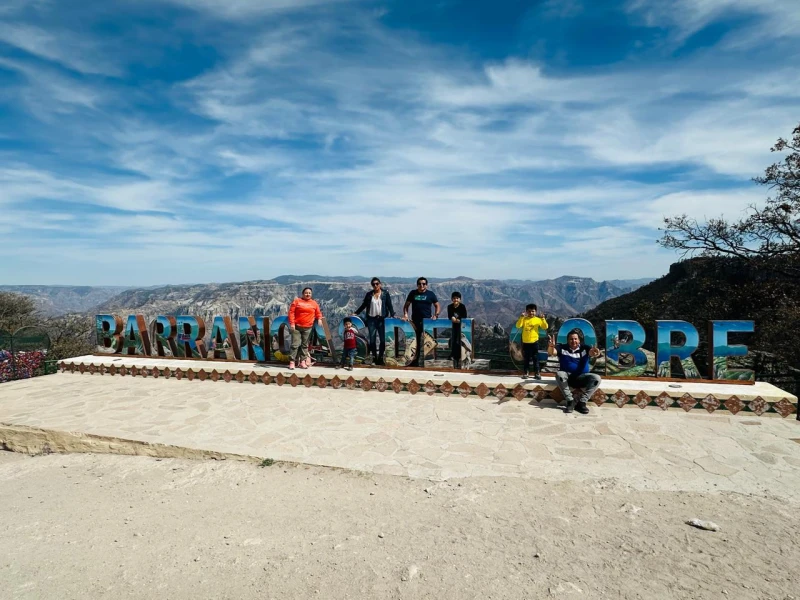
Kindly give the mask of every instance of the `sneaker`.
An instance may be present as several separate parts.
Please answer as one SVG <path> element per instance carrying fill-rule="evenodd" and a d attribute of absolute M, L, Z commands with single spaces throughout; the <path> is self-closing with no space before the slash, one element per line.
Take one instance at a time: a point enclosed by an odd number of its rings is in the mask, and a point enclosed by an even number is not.
<path fill-rule="evenodd" d="M 541 374 L 537 372 L 537 373 L 534 374 L 533 379 L 537 380 L 541 380 Z"/>
<path fill-rule="evenodd" d="M 582 414 L 589 414 L 589 410 L 587 406 L 586 402 L 578 402 L 575 408 L 576 411 Z"/>
<path fill-rule="evenodd" d="M 341 369 L 342 367 L 342 365 L 340 364 L 336 364 L 335 367 L 335 369 Z"/>
<path fill-rule="evenodd" d="M 351 371 L 353 370 L 353 367 L 349 365 L 346 368 L 345 366 L 346 370 Z"/>
<path fill-rule="evenodd" d="M 302 369 L 307 369 L 309 365 L 307 359 L 303 359 L 297 366 Z"/>
<path fill-rule="evenodd" d="M 528 379 L 529 375 L 527 372 L 525 374 L 524 372 L 521 378 L 524 379 Z"/>
<path fill-rule="evenodd" d="M 569 401 L 568 401 L 566 405 L 565 404 L 564 412 L 568 414 L 573 412 L 573 402 Z"/>
<path fill-rule="evenodd" d="M 288 369 L 290 370 L 294 370 L 295 368 L 295 362 L 292 360 L 290 360 L 288 364 Z"/>

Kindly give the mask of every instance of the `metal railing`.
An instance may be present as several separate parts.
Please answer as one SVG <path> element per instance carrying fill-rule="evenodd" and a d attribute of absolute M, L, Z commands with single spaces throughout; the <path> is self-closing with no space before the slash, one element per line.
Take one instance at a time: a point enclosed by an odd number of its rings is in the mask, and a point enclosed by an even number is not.
<path fill-rule="evenodd" d="M 47 352 L 50 347 L 50 338 L 46 331 L 38 327 L 24 327 L 17 329 L 13 334 L 0 329 L 0 383 L 10 381 L 55 373 L 57 369 L 56 360 L 47 360 Z"/>

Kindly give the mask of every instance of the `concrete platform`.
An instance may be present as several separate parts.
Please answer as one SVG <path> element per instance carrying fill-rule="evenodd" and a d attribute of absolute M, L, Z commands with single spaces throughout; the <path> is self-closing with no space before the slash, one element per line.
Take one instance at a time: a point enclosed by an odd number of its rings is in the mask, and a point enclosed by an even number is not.
<path fill-rule="evenodd" d="M 291 371 L 285 366 L 221 361 L 194 361 L 114 355 L 104 356 L 89 355 L 61 361 L 61 371 L 77 374 L 186 379 L 190 381 L 263 384 L 294 387 L 345 389 L 367 391 L 468 397 L 526 400 L 556 403 L 563 402 L 563 397 L 551 374 L 546 374 L 542 381 L 524 380 L 518 376 L 491 374 L 476 372 L 468 373 L 364 367 L 356 367 L 353 371 L 337 370 L 330 366 L 319 366 Z M 665 410 L 700 411 L 711 413 L 720 410 L 732 414 L 745 413 L 786 417 L 797 414 L 797 398 L 768 383 L 760 382 L 750 385 L 682 381 L 605 379 L 590 401 L 597 405 L 656 407 Z"/>
<path fill-rule="evenodd" d="M 60 373 L 0 385 L 0 447 L 27 452 L 102 452 L 177 457 L 259 460 L 264 458 L 436 480 L 476 476 L 532 477 L 547 480 L 593 480 L 602 486 L 609 478 L 638 489 L 728 490 L 797 500 L 800 493 L 800 423 L 794 419 L 756 418 L 749 413 L 661 410 L 657 406 L 641 410 L 633 404 L 621 409 L 612 404 L 591 408 L 590 415 L 565 414 L 550 400 L 505 398 L 416 393 L 382 394 L 314 386 L 211 384 L 196 378 L 108 376 Z"/>

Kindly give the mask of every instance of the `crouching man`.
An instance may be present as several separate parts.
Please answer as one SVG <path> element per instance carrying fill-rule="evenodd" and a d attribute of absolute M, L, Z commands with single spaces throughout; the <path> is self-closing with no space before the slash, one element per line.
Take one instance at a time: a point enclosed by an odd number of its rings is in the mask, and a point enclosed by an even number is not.
<path fill-rule="evenodd" d="M 589 414 L 587 403 L 602 382 L 600 376 L 589 372 L 589 359 L 600 355 L 599 349 L 581 343 L 579 330 L 573 330 L 568 335 L 566 344 L 556 344 L 553 336 L 548 336 L 548 356 L 558 356 L 559 362 L 559 369 L 556 375 L 556 382 L 566 400 L 565 413 L 573 413 L 573 408 L 582 414 Z M 571 392 L 572 386 L 583 389 L 583 394 L 576 404 Z"/>

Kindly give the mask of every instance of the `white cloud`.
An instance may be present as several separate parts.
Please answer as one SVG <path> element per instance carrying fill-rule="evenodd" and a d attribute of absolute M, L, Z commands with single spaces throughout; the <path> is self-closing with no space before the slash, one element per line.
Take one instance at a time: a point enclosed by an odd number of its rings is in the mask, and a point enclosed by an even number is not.
<path fill-rule="evenodd" d="M 757 21 L 726 36 L 724 46 L 729 48 L 747 46 L 769 39 L 800 36 L 800 3 L 794 0 L 630 0 L 627 7 L 630 12 L 641 16 L 648 26 L 673 27 L 673 42 L 682 43 L 692 35 L 718 19 L 746 15 L 759 17 Z"/>
<path fill-rule="evenodd" d="M 22 74 L 26 80 L 26 85 L 0 91 L 7 99 L 19 98 L 24 108 L 43 121 L 51 121 L 55 118 L 61 119 L 65 114 L 83 110 L 94 110 L 101 101 L 105 99 L 106 94 L 97 88 L 74 80 L 45 67 L 35 67 L 20 61 L 7 59 L 0 57 L 0 68 L 5 68 Z"/>
<path fill-rule="evenodd" d="M 31 25 L 16 23 L 0 23 L 0 41 L 15 46 L 40 58 L 53 62 L 82 73 L 90 74 L 119 75 L 119 69 L 112 64 L 104 53 L 85 35 L 79 35 L 63 30 L 56 33 Z"/>
<path fill-rule="evenodd" d="M 334 4 L 343 4 L 354 3 L 359 0 L 160 0 L 198 11 L 206 12 L 225 19 L 240 20 L 278 13 L 300 11 L 310 8 Z"/>

